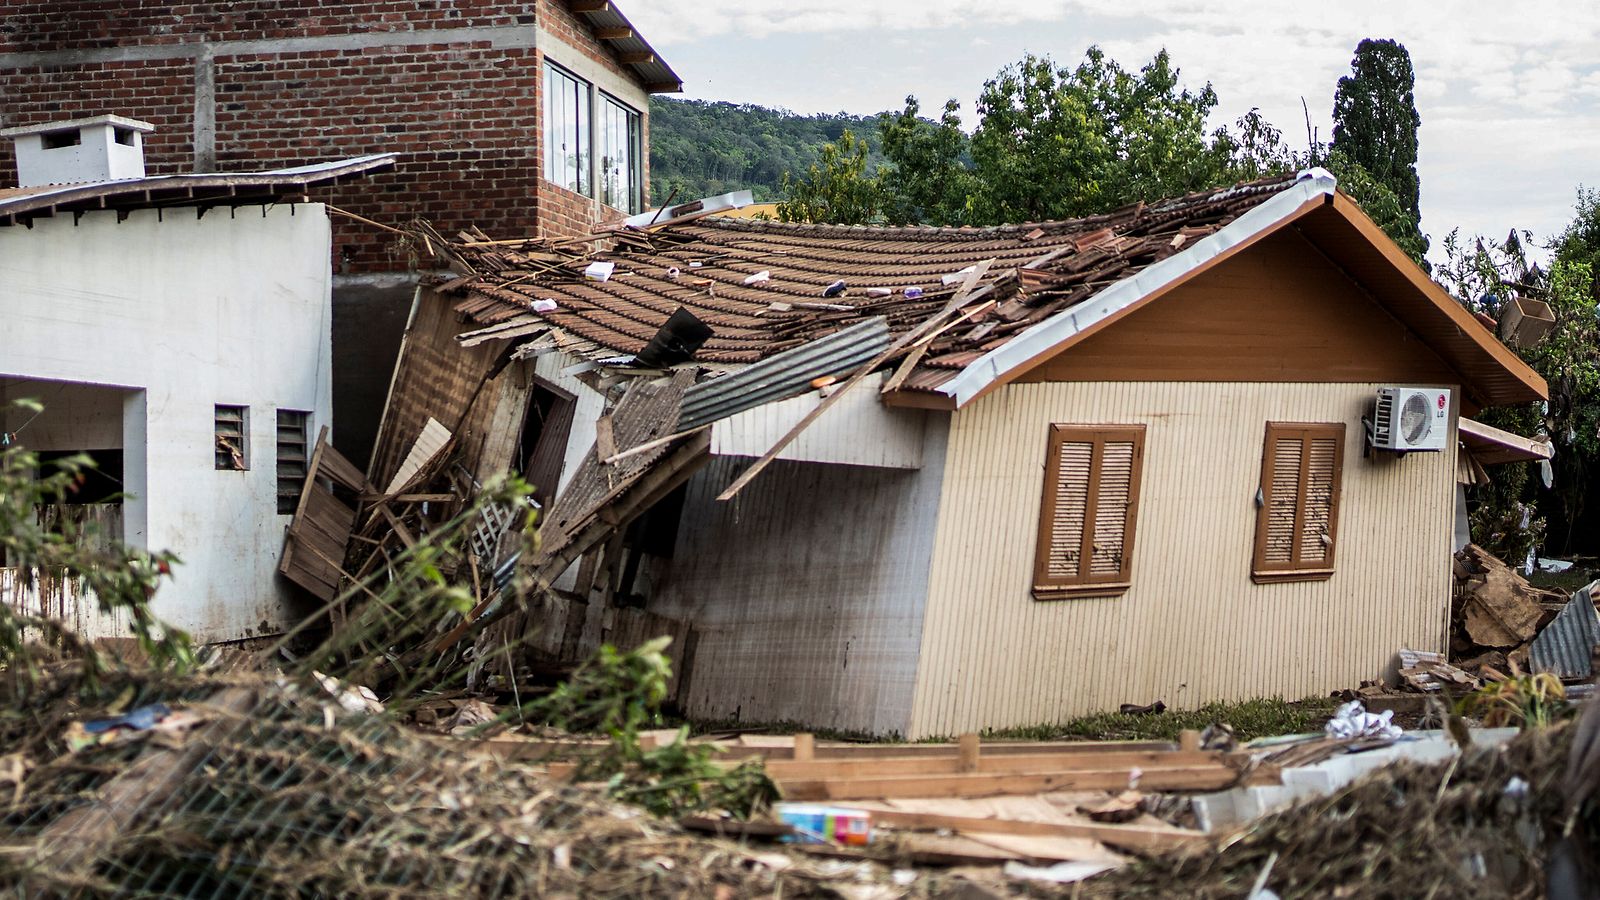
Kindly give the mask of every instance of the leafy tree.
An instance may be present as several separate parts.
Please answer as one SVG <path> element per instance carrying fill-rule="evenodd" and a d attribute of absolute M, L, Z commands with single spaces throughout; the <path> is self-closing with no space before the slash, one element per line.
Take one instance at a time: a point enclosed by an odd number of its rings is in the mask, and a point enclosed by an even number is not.
<path fill-rule="evenodd" d="M 979 189 L 972 203 L 975 220 L 984 223 L 1069 218 L 1112 209 L 1136 200 L 1177 195 L 1224 182 L 1231 173 L 1233 141 L 1205 134 L 1204 122 L 1218 100 L 1210 85 L 1196 93 L 1178 87 L 1179 73 L 1164 50 L 1136 74 L 1125 70 L 1093 46 L 1076 68 L 1057 67 L 1049 58 L 1028 55 L 986 83 L 977 104 L 981 120 L 970 144 Z"/>
<path fill-rule="evenodd" d="M 847 129 L 836 142 L 824 146 L 817 162 L 810 165 L 801 177 L 792 180 L 786 173 L 781 185 L 789 199 L 778 204 L 779 219 L 788 222 L 864 223 L 877 219 L 883 207 L 882 186 L 876 174 L 867 175 L 868 146 Z"/>
<path fill-rule="evenodd" d="M 751 189 L 758 203 L 780 198 L 783 175 L 801 172 L 818 159 L 824 144 L 838 140 L 846 128 L 867 141 L 869 168 L 882 162 L 876 131 L 877 117 L 844 114 L 802 115 L 756 105 L 654 97 L 651 102 L 650 136 L 651 192 L 654 204 L 662 205 L 675 188 L 679 202 L 740 189 Z"/>
<path fill-rule="evenodd" d="M 1426 257 L 1429 246 L 1429 239 L 1419 231 L 1416 220 L 1405 207 L 1403 201 L 1384 183 L 1376 178 L 1362 165 L 1336 148 L 1318 160 L 1316 164 L 1324 166 L 1336 177 L 1339 189 L 1355 200 L 1362 210 L 1420 266 L 1426 271 L 1431 271 L 1431 266 Z"/>
<path fill-rule="evenodd" d="M 903 111 L 897 114 L 884 113 L 880 118 L 879 129 L 885 158 L 890 162 L 880 172 L 884 197 L 884 217 L 891 224 L 967 224 L 970 215 L 969 201 L 978 184 L 968 162 L 968 137 L 962 129 L 956 99 L 947 100 L 938 122 L 920 118 L 920 106 L 915 96 L 908 96 Z"/>
<path fill-rule="evenodd" d="M 1517 349 L 1520 356 L 1549 382 L 1549 403 L 1487 410 L 1480 417 L 1489 424 L 1524 435 L 1547 434 L 1555 445 L 1552 487 L 1544 491 L 1542 479 L 1531 478 L 1528 464 L 1507 464 L 1489 470 L 1494 484 L 1478 493 L 1480 508 L 1474 515 L 1474 539 L 1488 548 L 1512 553 L 1511 562 L 1532 542 L 1544 519 L 1528 516 L 1529 527 L 1522 527 L 1522 507 L 1547 508 L 1567 527 L 1559 533 L 1559 546 L 1569 550 L 1575 524 L 1586 514 L 1589 486 L 1586 473 L 1600 463 L 1600 323 L 1596 317 L 1593 263 L 1596 253 L 1600 206 L 1592 193 L 1580 191 L 1577 215 L 1554 244 L 1556 252 L 1547 273 L 1528 261 L 1524 248 L 1532 235 L 1512 231 L 1503 243 L 1479 236 L 1468 243 L 1454 230 L 1442 242 L 1447 259 L 1434 275 L 1468 309 L 1499 316 L 1506 299 L 1516 293 L 1548 302 L 1557 321 L 1551 333 L 1537 345 Z"/>
<path fill-rule="evenodd" d="M 1333 140 L 1330 149 L 1343 155 L 1366 170 L 1372 178 L 1392 191 L 1415 225 L 1420 222 L 1420 182 L 1416 169 L 1420 120 L 1414 101 L 1414 72 L 1408 50 L 1396 41 L 1367 39 L 1359 42 L 1352 63 L 1352 74 L 1339 79 L 1335 95 Z M 1418 230 L 1417 239 L 1427 242 Z"/>
<path fill-rule="evenodd" d="M 1253 108 L 1237 121 L 1238 136 L 1222 132 L 1217 139 L 1227 141 L 1231 146 L 1231 169 L 1235 181 L 1248 181 L 1285 174 L 1297 170 L 1297 159 L 1284 142 L 1281 130 L 1275 127 L 1261 115 L 1259 108 Z"/>

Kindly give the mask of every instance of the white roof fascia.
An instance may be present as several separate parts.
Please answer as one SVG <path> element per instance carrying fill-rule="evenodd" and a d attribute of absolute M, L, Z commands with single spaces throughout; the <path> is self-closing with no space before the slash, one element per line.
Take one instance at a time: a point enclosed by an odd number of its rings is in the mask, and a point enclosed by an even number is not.
<path fill-rule="evenodd" d="M 1046 319 L 962 369 L 960 373 L 937 389 L 939 393 L 953 398 L 955 407 L 960 408 L 989 386 L 1074 335 L 1186 277 L 1215 258 L 1274 229 L 1294 216 L 1305 204 L 1320 196 L 1331 196 L 1336 190 L 1336 178 L 1326 170 L 1319 167 L 1301 171 L 1297 181 L 1188 249 L 1149 266 L 1103 290 L 1086 301 Z"/>

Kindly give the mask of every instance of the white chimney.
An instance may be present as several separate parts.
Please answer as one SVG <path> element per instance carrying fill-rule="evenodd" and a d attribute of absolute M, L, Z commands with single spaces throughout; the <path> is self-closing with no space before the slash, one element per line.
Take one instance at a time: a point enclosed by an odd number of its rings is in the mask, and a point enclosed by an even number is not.
<path fill-rule="evenodd" d="M 2 129 L 0 138 L 12 138 L 15 148 L 19 187 L 106 181 L 144 177 L 142 136 L 155 130 L 150 123 L 112 115 Z"/>

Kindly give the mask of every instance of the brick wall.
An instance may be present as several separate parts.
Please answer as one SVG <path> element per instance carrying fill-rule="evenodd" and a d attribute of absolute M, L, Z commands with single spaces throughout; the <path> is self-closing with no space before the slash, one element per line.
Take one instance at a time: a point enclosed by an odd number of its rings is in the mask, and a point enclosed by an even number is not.
<path fill-rule="evenodd" d="M 542 53 L 531 46 L 533 22 L 617 76 L 634 78 L 562 2 L 486 0 L 376 0 L 336 3 L 313 0 L 240 0 L 182 5 L 122 4 L 113 17 L 101 2 L 13 0 L 0 9 L 0 53 L 56 53 L 47 64 L 8 68 L 0 55 L 0 124 L 19 125 L 112 112 L 152 122 L 158 130 L 146 140 L 146 162 L 151 175 L 194 170 L 197 72 L 208 65 L 213 83 L 214 157 L 217 170 L 263 169 L 379 152 L 400 153 L 399 170 L 319 192 L 316 198 L 379 222 L 398 225 L 421 215 L 448 234 L 472 224 L 497 237 L 579 232 L 593 225 L 595 204 L 543 181 L 540 130 Z M 243 53 L 220 42 L 284 40 L 456 28 L 517 29 L 525 46 L 493 46 L 487 38 L 389 46 L 341 48 Z M 352 273 L 404 269 L 408 261 L 390 233 L 336 217 L 336 267 Z M 149 47 L 174 58 L 83 62 L 81 51 Z M 0 146 L 0 185 L 15 172 L 9 141 Z M 209 41 L 215 56 L 207 63 L 194 51 Z"/>
<path fill-rule="evenodd" d="M 7 0 L 0 12 L 0 52 L 61 50 L 94 47 L 166 45 L 198 40 L 231 41 L 348 34 L 375 31 L 408 31 L 435 28 L 534 25 L 533 3 L 501 0 L 364 0 L 360 2 L 325 2 L 321 0 L 231 0 L 177 4 L 146 2 L 109 4 L 101 0 Z"/>

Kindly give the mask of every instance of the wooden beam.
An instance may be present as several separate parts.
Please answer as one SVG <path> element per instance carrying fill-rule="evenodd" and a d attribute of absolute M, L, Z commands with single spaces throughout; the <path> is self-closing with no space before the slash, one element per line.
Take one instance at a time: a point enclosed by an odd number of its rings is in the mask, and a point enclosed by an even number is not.
<path fill-rule="evenodd" d="M 958 743 L 958 770 L 962 772 L 973 772 L 978 770 L 980 763 L 980 736 L 976 733 L 965 733 L 960 736 Z"/>
<path fill-rule="evenodd" d="M 1159 771 L 1203 768 L 1211 771 L 1225 764 L 1222 754 L 1213 752 L 1117 752 L 1074 754 L 989 754 L 989 744 L 970 762 L 959 755 L 883 758 L 828 758 L 813 752 L 809 762 L 800 760 L 797 744 L 796 759 L 767 759 L 764 764 L 769 777 L 780 780 L 842 779 L 873 776 L 894 777 L 918 775 L 960 774 L 966 772 L 994 774 L 1034 774 L 1126 770 Z"/>
<path fill-rule="evenodd" d="M 978 833 L 1090 838 L 1121 849 L 1148 851 L 1168 850 L 1178 847 L 1204 844 L 1210 840 L 1209 835 L 1192 830 L 1152 826 L 1026 821 L 905 811 L 882 808 L 879 804 L 846 805 L 869 811 L 874 823 L 910 830 L 947 830 Z"/>
<path fill-rule="evenodd" d="M 1271 772 L 1241 780 L 1240 773 L 1226 766 L 1217 766 L 1141 771 L 1125 768 L 1086 771 L 1031 773 L 972 773 L 962 774 L 779 780 L 779 786 L 786 798 L 794 800 L 856 800 L 941 797 L 974 797 L 1029 794 L 1079 790 L 1127 790 L 1135 781 L 1140 789 L 1162 791 L 1185 790 L 1218 790 L 1249 783 L 1270 783 Z"/>
<path fill-rule="evenodd" d="M 619 61 L 624 64 L 637 65 L 647 64 L 655 61 L 656 57 L 654 53 L 646 52 L 617 53 Z"/>
<path fill-rule="evenodd" d="M 610 3 L 605 0 L 570 0 L 570 5 L 572 10 L 579 13 L 607 11 L 610 7 Z"/>
<path fill-rule="evenodd" d="M 595 36 L 602 41 L 615 40 L 622 40 L 630 38 L 634 36 L 633 29 L 626 27 L 600 27 L 594 29 Z"/>

